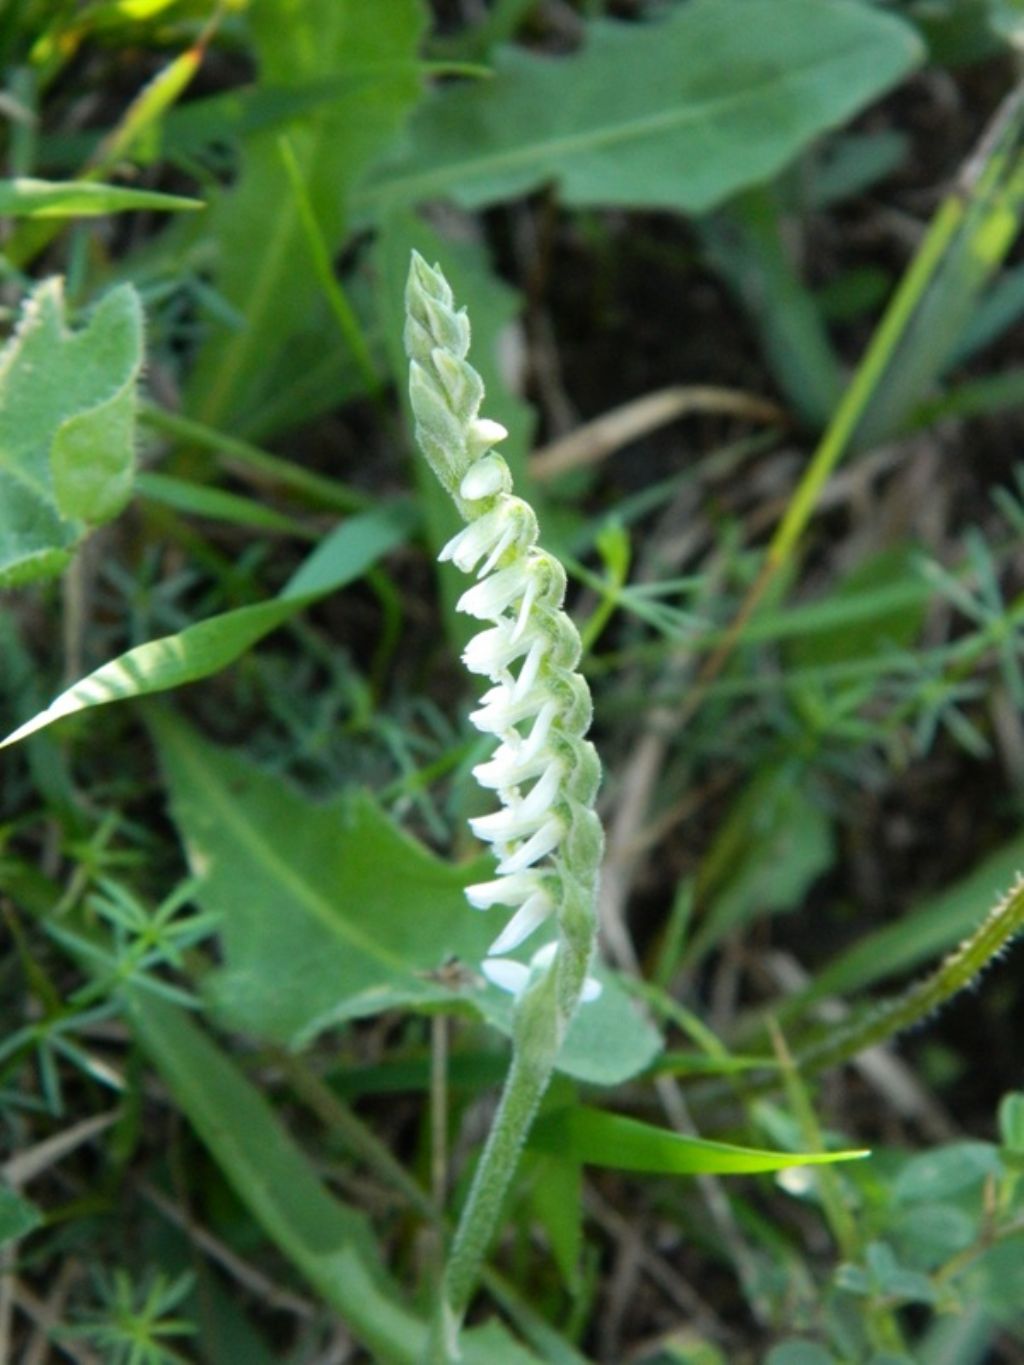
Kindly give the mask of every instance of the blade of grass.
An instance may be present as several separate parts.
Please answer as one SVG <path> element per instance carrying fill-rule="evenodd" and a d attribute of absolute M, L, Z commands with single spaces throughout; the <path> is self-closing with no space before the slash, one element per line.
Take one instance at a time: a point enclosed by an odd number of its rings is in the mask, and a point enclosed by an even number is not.
<path fill-rule="evenodd" d="M 92 164 L 84 169 L 75 179 L 86 184 L 98 181 L 113 167 L 126 159 L 142 138 L 149 134 L 159 121 L 184 93 L 201 66 L 207 46 L 220 20 L 221 6 L 215 12 L 195 42 L 184 52 L 179 54 L 152 79 L 134 99 L 109 137 L 98 149 Z M 4 248 L 7 260 L 16 269 L 25 268 L 60 233 L 64 225 L 63 219 L 30 220 L 14 232 Z"/>
<path fill-rule="evenodd" d="M 379 397 L 382 385 L 359 321 L 333 269 L 330 254 L 305 185 L 293 145 L 285 133 L 278 140 L 279 154 L 291 187 L 300 226 L 308 248 L 313 267 L 345 345 L 360 372 L 368 392 L 375 397 Z"/>
<path fill-rule="evenodd" d="M 97 216 L 132 210 L 149 210 L 169 212 L 199 210 L 204 206 L 201 200 L 146 190 L 140 190 L 90 181 L 63 183 L 24 177 L 17 177 L 0 181 L 0 215 L 37 219 Z"/>
<path fill-rule="evenodd" d="M 226 466 L 242 477 L 277 484 L 309 499 L 314 505 L 343 513 L 367 510 L 373 503 L 373 499 L 337 480 L 310 472 L 298 464 L 270 453 L 251 443 L 226 434 L 202 422 L 176 414 L 150 403 L 141 403 L 138 418 L 145 425 L 183 443 L 209 450 L 222 457 Z"/>
<path fill-rule="evenodd" d="M 795 1166 L 816 1165 L 861 1158 L 869 1154 L 863 1150 L 794 1153 L 765 1151 L 693 1137 L 617 1114 L 576 1105 L 540 1118 L 533 1128 L 528 1144 L 531 1149 L 555 1153 L 561 1158 L 614 1169 L 685 1175 L 773 1172 Z"/>
<path fill-rule="evenodd" d="M 1017 138 L 1024 113 L 1024 86 L 1018 86 L 1001 106 L 951 194 L 943 201 L 886 311 L 769 544 L 763 565 L 720 645 L 705 662 L 680 717 L 683 724 L 698 709 L 707 690 L 731 656 L 753 614 L 791 560 L 831 474 L 851 446 L 863 418 L 941 266 L 951 250 L 977 196 L 988 188 L 992 174 L 1004 163 L 1009 144 Z"/>

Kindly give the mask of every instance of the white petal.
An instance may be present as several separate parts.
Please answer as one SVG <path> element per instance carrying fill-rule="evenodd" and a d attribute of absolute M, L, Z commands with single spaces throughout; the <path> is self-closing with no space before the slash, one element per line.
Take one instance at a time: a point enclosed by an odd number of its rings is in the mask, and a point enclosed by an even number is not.
<path fill-rule="evenodd" d="M 529 619 L 529 614 L 537 595 L 538 587 L 538 582 L 536 574 L 527 574 L 524 571 L 525 589 L 514 629 L 512 638 L 517 639 L 524 631 Z"/>
<path fill-rule="evenodd" d="M 457 610 L 480 619 L 498 620 L 504 610 L 528 589 L 530 581 L 524 567 L 518 564 L 499 571 L 479 582 L 462 594 L 457 604 Z M 518 633 L 518 625 L 509 638 L 513 643 Z"/>
<path fill-rule="evenodd" d="M 488 950 L 489 954 L 501 954 L 512 950 L 524 941 L 550 916 L 554 909 L 554 905 L 549 895 L 543 891 L 539 891 L 523 904 Z"/>
<path fill-rule="evenodd" d="M 523 641 L 513 642 L 510 638 L 510 629 L 507 623 L 502 623 L 480 632 L 469 641 L 463 653 L 463 662 L 469 671 L 486 676 L 495 681 L 499 681 L 511 662 L 525 652 Z"/>
<path fill-rule="evenodd" d="M 476 884 L 465 889 L 466 898 L 473 907 L 481 910 L 490 908 L 495 905 L 520 906 L 540 889 L 540 874 L 532 869 L 519 874 L 503 877 L 484 883 Z"/>
<path fill-rule="evenodd" d="M 459 489 L 460 496 L 467 501 L 473 501 L 492 496 L 500 492 L 507 481 L 507 466 L 500 456 L 484 456 L 472 465 L 462 480 Z M 503 435 L 507 435 L 506 430 L 495 423 L 487 424 L 496 427 Z"/>
<path fill-rule="evenodd" d="M 564 837 L 564 827 L 561 818 L 554 816 L 543 825 L 523 844 L 513 851 L 500 862 L 497 871 L 501 875 L 523 871 L 554 850 Z"/>
<path fill-rule="evenodd" d="M 561 759 L 557 758 L 551 761 L 539 779 L 518 805 L 521 816 L 533 819 L 540 819 L 548 813 L 560 794 L 563 775 L 563 765 Z"/>
<path fill-rule="evenodd" d="M 505 743 L 497 748 L 489 761 L 476 765 L 471 771 L 478 784 L 486 788 L 497 790 L 509 790 L 541 774 L 550 761 L 552 755 L 543 750 L 534 755 L 524 757 L 525 750 L 522 742 Z"/>
<path fill-rule="evenodd" d="M 492 959 L 488 958 L 481 965 L 482 973 L 498 988 L 517 996 L 523 991 L 529 977 L 529 968 L 524 964 L 511 959 Z"/>
<path fill-rule="evenodd" d="M 539 948 L 533 955 L 530 964 L 531 969 L 541 970 L 547 967 L 553 962 L 558 950 L 558 940 L 553 940 Z"/>
<path fill-rule="evenodd" d="M 439 561 L 453 561 L 464 573 L 472 572 L 480 558 L 490 553 L 508 531 L 508 522 L 504 508 L 498 506 L 470 523 L 447 542 L 438 556 Z"/>
<path fill-rule="evenodd" d="M 553 700 L 544 704 L 538 714 L 529 734 L 523 742 L 522 755 L 523 762 L 537 755 L 546 747 L 552 723 L 558 712 L 558 704 Z"/>
<path fill-rule="evenodd" d="M 514 522 L 509 519 L 492 551 L 478 572 L 478 577 L 483 577 L 490 573 L 507 550 L 515 543 L 517 535 L 517 528 Z"/>
<path fill-rule="evenodd" d="M 547 812 L 542 812 L 539 819 L 522 812 L 521 803 L 516 803 L 484 816 L 471 818 L 468 823 L 476 837 L 487 842 L 509 844 L 533 834 L 544 819 Z"/>
<path fill-rule="evenodd" d="M 528 695 L 536 682 L 540 667 L 549 642 L 542 636 L 535 639 L 522 665 L 513 690 L 513 697 L 522 698 Z M 518 625 L 512 634 L 511 639 L 515 640 L 519 638 Z"/>
<path fill-rule="evenodd" d="M 466 443 L 468 451 L 475 456 L 481 454 L 508 436 L 508 430 L 500 423 L 488 418 L 477 418 L 471 425 L 467 433 Z M 467 493 L 462 493 L 462 497 L 468 497 Z"/>
<path fill-rule="evenodd" d="M 533 697 L 515 700 L 509 688 L 498 686 L 488 691 L 481 700 L 484 704 L 469 716 L 470 722 L 481 732 L 493 734 L 503 737 L 509 733 L 514 725 L 530 716 L 534 710 L 536 703 Z"/>

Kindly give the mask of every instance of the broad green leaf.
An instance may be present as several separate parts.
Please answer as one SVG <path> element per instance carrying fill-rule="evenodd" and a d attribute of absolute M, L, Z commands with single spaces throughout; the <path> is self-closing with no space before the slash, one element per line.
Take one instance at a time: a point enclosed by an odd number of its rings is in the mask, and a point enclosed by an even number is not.
<path fill-rule="evenodd" d="M 570 57 L 553 58 L 510 47 L 497 50 L 491 81 L 439 89 L 418 111 L 403 153 L 374 174 L 353 202 L 361 212 L 376 215 L 397 205 L 450 196 L 466 207 L 478 207 L 523 194 L 554 180 L 567 204 L 618 204 L 706 211 L 742 187 L 770 178 L 816 135 L 842 122 L 905 75 L 921 57 L 921 42 L 907 25 L 853 0 L 734 0 L 693 0 L 643 24 L 592 23 L 584 50 Z"/>
<path fill-rule="evenodd" d="M 172 1095 L 238 1195 L 265 1232 L 381 1361 L 411 1361 L 423 1329 L 399 1303 L 380 1269 L 370 1226 L 362 1215 L 335 1197 L 320 1181 L 305 1157 L 282 1127 L 268 1103 L 202 1029 L 180 1009 L 147 993 L 127 992 L 129 1015 L 138 1040 L 161 1074 Z"/>
<path fill-rule="evenodd" d="M 934 1304 L 938 1297 L 938 1289 L 926 1275 L 908 1268 L 900 1262 L 891 1246 L 887 1242 L 875 1241 L 868 1245 L 865 1258 L 870 1290 L 898 1302 Z"/>
<path fill-rule="evenodd" d="M 43 1222 L 42 1215 L 36 1206 L 5 1185 L 0 1184 L 0 1247 L 19 1239 L 38 1227 Z"/>
<path fill-rule="evenodd" d="M 976 1211 L 974 1217 L 963 1208 L 951 1203 L 925 1203 L 909 1208 L 901 1208 L 890 1230 L 902 1258 L 912 1269 L 930 1271 L 937 1269 L 941 1264 L 974 1242 L 978 1234 L 982 1202 L 975 1199 Z"/>
<path fill-rule="evenodd" d="M 739 797 L 720 829 L 700 870 L 696 894 L 707 906 L 690 950 L 699 955 L 731 929 L 757 916 L 792 910 L 799 905 L 811 884 L 830 867 L 836 855 L 829 814 L 801 780 L 801 772 L 787 765 L 758 773 Z"/>
<path fill-rule="evenodd" d="M 203 201 L 157 192 L 86 181 L 74 182 L 53 182 L 25 177 L 18 177 L 0 181 L 0 216 L 45 218 L 98 216 L 132 210 L 189 211 L 202 209 Z"/>
<path fill-rule="evenodd" d="M 366 792 L 354 790 L 327 804 L 312 804 L 240 756 L 212 745 L 180 723 L 163 716 L 154 723 L 174 816 L 194 871 L 202 879 L 196 895 L 203 908 L 221 917 L 225 965 L 209 982 L 210 998 L 232 1026 L 294 1046 L 305 1045 L 329 1026 L 397 1007 L 470 1009 L 507 1033 L 511 1028 L 511 998 L 486 982 L 477 972 L 501 921 L 468 908 L 462 888 L 491 875 L 490 858 L 456 866 L 446 864 L 397 828 Z M 647 1065 L 659 1046 L 657 1035 L 640 1020 L 616 979 L 605 972 L 603 997 L 580 1011 L 562 1051 L 560 1069 L 594 1083 L 615 1084 Z M 464 982 L 440 970 L 454 958 L 468 968 Z"/>
<path fill-rule="evenodd" d="M 172 635 L 137 646 L 92 672 L 56 698 L 48 707 L 0 741 L 0 748 L 18 742 L 63 718 L 92 707 L 169 690 L 202 679 L 226 667 L 264 637 L 318 599 L 356 579 L 379 558 L 406 538 L 415 518 L 410 504 L 400 502 L 351 518 L 329 535 L 300 567 L 278 598 L 211 617 Z"/>
<path fill-rule="evenodd" d="M 796 416 L 811 427 L 825 426 L 841 392 L 844 380 L 837 356 L 831 346 L 817 300 L 799 276 L 786 240 L 787 233 L 776 187 L 758 185 L 732 198 L 718 213 L 705 216 L 698 226 L 705 254 L 744 307 L 757 330 L 763 354 Z"/>
<path fill-rule="evenodd" d="M 1021 1322 L 1021 1306 L 1024 1301 L 1024 1234 L 1019 1233 L 990 1248 L 969 1266 L 957 1285 L 966 1302 L 981 1302 L 1002 1321 L 1018 1330 Z"/>
<path fill-rule="evenodd" d="M 986 1177 L 1002 1175 L 1002 1169 L 997 1148 L 991 1144 L 979 1141 L 964 1141 L 943 1146 L 909 1159 L 892 1186 L 893 1197 L 904 1204 L 945 1199 L 971 1185 L 979 1185 Z"/>
<path fill-rule="evenodd" d="M 363 1215 L 338 1199 L 317 1177 L 313 1168 L 280 1123 L 270 1105 L 199 1025 L 184 1011 L 149 994 L 127 990 L 128 1014 L 139 1042 L 161 1074 L 175 1100 L 245 1206 L 267 1234 L 382 1365 L 421 1365 L 428 1328 L 404 1308 L 380 1265 L 372 1231 Z M 537 1357 L 516 1343 L 499 1323 L 490 1323 L 462 1334 L 460 1343 L 466 1365 L 537 1365 Z"/>
<path fill-rule="evenodd" d="M 770 1152 L 692 1137 L 623 1116 L 585 1107 L 571 1107 L 541 1118 L 534 1126 L 528 1143 L 531 1148 L 554 1153 L 563 1159 L 616 1169 L 680 1175 L 757 1173 L 778 1171 L 798 1166 L 829 1164 L 868 1156 L 864 1150 L 822 1153 Z"/>
<path fill-rule="evenodd" d="M 25 304 L 17 330 L 0 353 L 0 588 L 59 573 L 88 529 L 116 516 L 130 499 L 133 475 L 136 384 L 143 358 L 143 321 L 139 299 L 132 286 L 121 286 L 104 297 L 83 327 L 71 333 L 65 325 L 62 281 L 57 278 L 42 281 Z"/>
<path fill-rule="evenodd" d="M 773 1347 L 766 1357 L 764 1365 L 838 1365 L 836 1358 L 831 1353 L 815 1343 L 797 1338 L 790 1338 Z"/>
<path fill-rule="evenodd" d="M 188 401 L 192 414 L 211 424 L 228 426 L 238 434 L 251 434 L 251 416 L 265 394 L 280 385 L 282 366 L 294 374 L 321 361 L 335 334 L 324 325 L 319 287 L 288 176 L 281 159 L 276 129 L 253 133 L 243 144 L 241 174 L 233 186 L 213 196 L 203 226 L 204 241 L 215 253 L 214 284 L 221 297 L 245 319 L 239 330 L 213 332 L 196 360 Z M 368 5 L 359 0 L 255 0 L 251 13 L 252 36 L 263 84 L 284 90 L 344 77 L 334 96 L 291 124 L 288 135 L 325 245 L 332 255 L 344 241 L 347 198 L 353 184 L 396 131 L 420 92 L 420 77 L 414 61 L 425 18 L 422 0 L 389 0 L 388 5 Z"/>

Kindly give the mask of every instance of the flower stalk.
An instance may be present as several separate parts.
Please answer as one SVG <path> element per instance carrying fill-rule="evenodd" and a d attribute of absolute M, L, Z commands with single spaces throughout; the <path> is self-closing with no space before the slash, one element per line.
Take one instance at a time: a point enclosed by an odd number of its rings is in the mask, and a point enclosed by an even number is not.
<path fill-rule="evenodd" d="M 474 834 L 491 845 L 497 858 L 495 879 L 467 888 L 468 903 L 484 912 L 501 905 L 513 911 L 481 967 L 488 980 L 514 994 L 513 1056 L 505 1088 L 450 1250 L 430 1360 L 457 1361 L 460 1328 L 533 1118 L 550 1079 L 565 1033 L 581 1002 L 597 995 L 600 986 L 588 976 L 596 938 L 596 890 L 604 837 L 593 806 L 600 778 L 600 760 L 586 736 L 592 709 L 588 686 L 577 670 L 581 652 L 579 633 L 562 608 L 567 578 L 559 561 L 537 546 L 538 522 L 530 505 L 513 494 L 510 470 L 494 447 L 507 433 L 499 424 L 479 416 L 484 384 L 467 359 L 471 327 L 440 270 L 413 253 L 406 294 L 405 345 L 410 358 L 410 394 L 419 446 L 467 524 L 438 556 L 477 578 L 456 607 L 484 624 L 463 652 L 465 666 L 491 683 L 469 720 L 497 743 L 489 759 L 472 770 L 479 783 L 498 797 L 499 809 L 470 821 Z M 543 928 L 556 933 L 527 963 L 506 956 Z"/>

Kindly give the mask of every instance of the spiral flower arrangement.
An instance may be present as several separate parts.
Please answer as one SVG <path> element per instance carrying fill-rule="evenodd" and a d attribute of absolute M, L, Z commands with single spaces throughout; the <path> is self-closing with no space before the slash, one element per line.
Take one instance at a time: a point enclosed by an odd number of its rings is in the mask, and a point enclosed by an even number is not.
<path fill-rule="evenodd" d="M 467 359 L 471 329 L 465 310 L 456 310 L 451 289 L 440 270 L 414 252 L 407 288 L 406 348 L 410 358 L 410 392 L 418 443 L 467 523 L 438 556 L 479 580 L 458 601 L 457 609 L 489 625 L 472 638 L 463 656 L 467 669 L 492 683 L 469 718 L 475 727 L 498 741 L 491 758 L 473 769 L 477 782 L 498 795 L 499 810 L 469 821 L 476 836 L 491 844 L 498 859 L 496 879 L 467 888 L 467 900 L 478 909 L 506 906 L 515 912 L 493 943 L 482 969 L 495 984 L 521 995 L 533 973 L 545 972 L 557 957 L 557 944 L 547 944 L 529 965 L 503 958 L 553 916 L 577 960 L 589 961 L 594 937 L 594 904 L 603 833 L 593 805 L 600 779 L 600 763 L 593 745 L 584 738 L 593 711 L 588 686 L 577 670 L 581 649 L 578 631 L 562 609 L 567 577 L 559 561 L 537 546 L 538 524 L 531 506 L 513 494 L 509 466 L 492 447 L 508 434 L 500 424 L 478 416 L 484 393 L 483 381 Z M 574 989 L 582 1000 L 595 996 L 598 983 L 581 976 Z"/>

